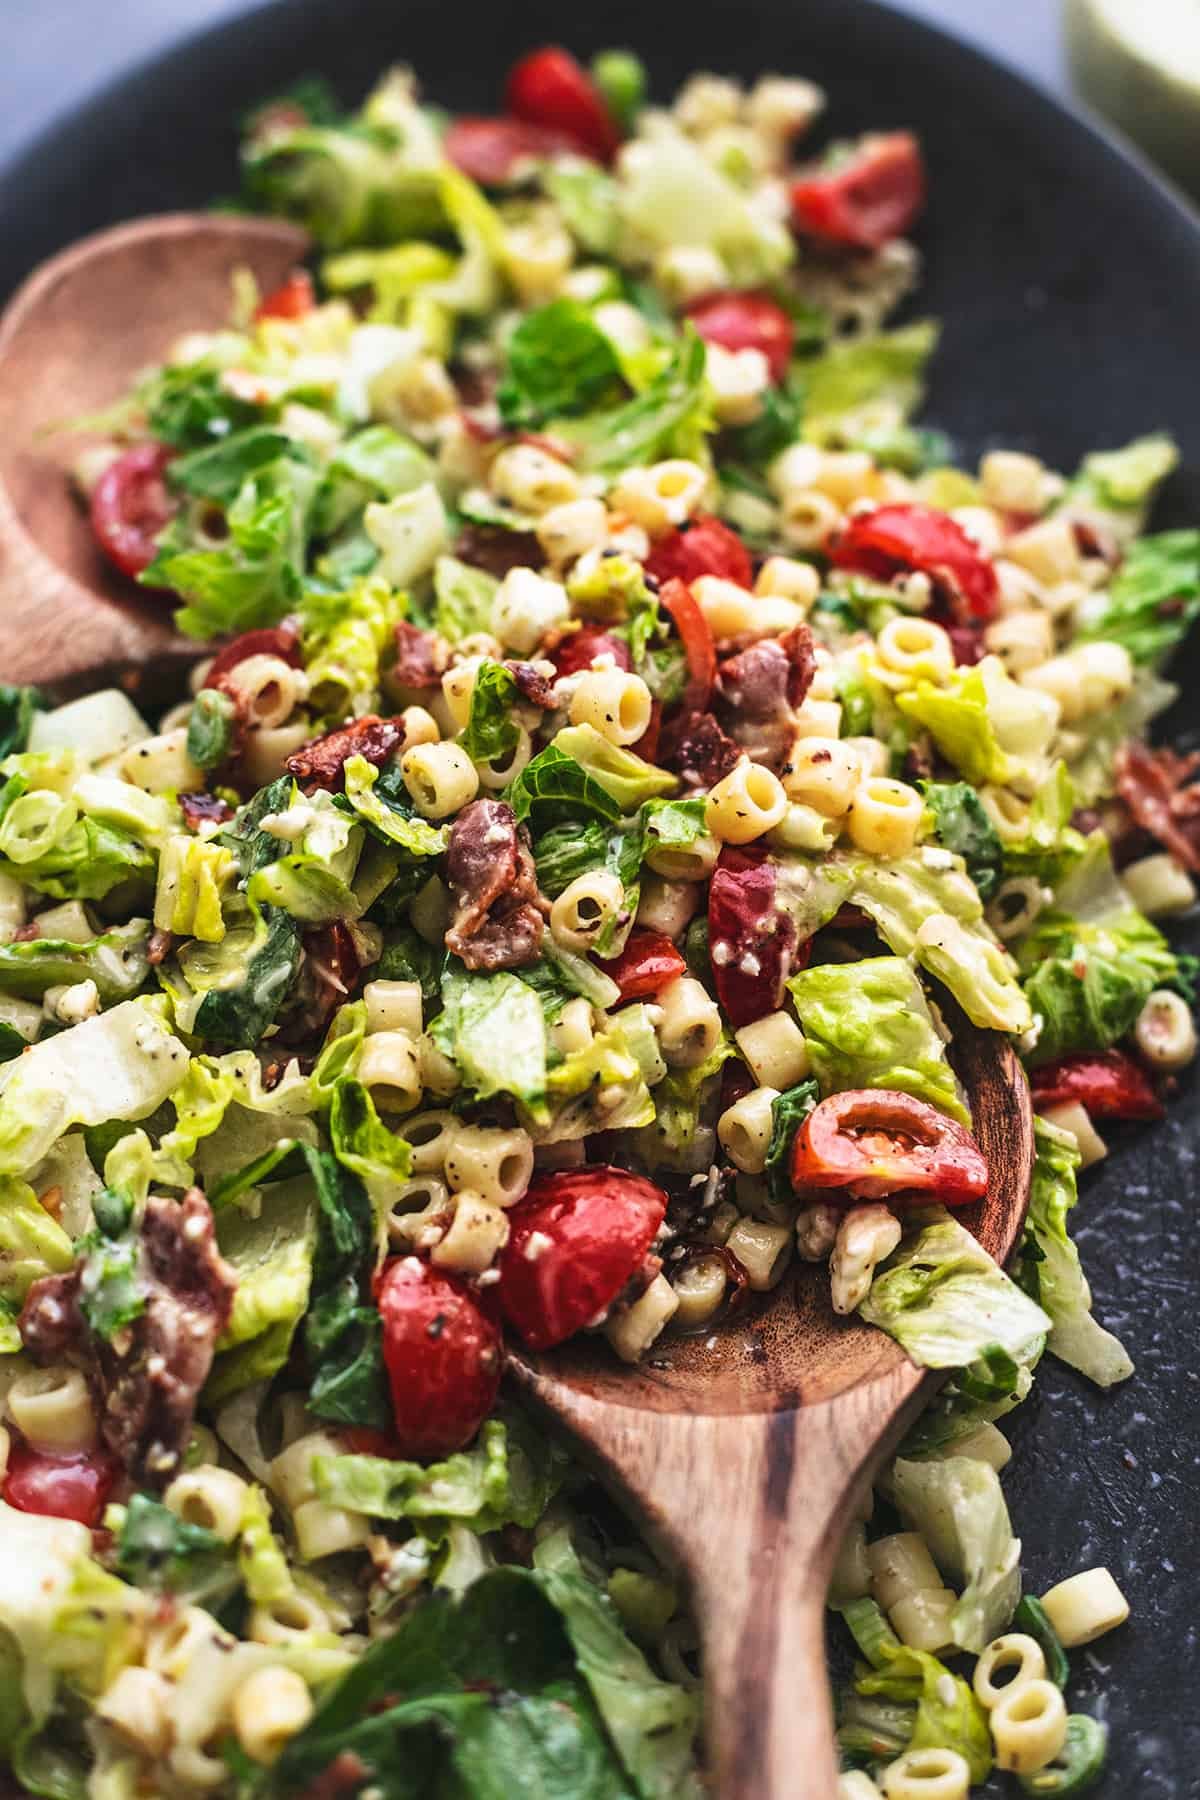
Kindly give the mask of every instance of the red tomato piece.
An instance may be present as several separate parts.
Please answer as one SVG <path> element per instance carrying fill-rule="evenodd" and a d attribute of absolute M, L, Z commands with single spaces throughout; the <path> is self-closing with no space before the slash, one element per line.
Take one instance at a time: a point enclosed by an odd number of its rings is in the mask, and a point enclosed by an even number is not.
<path fill-rule="evenodd" d="M 834 546 L 831 558 L 836 566 L 860 571 L 885 582 L 904 572 L 922 572 L 928 576 L 958 623 L 985 622 L 995 617 L 999 598 L 998 580 L 992 562 L 950 515 L 921 505 L 888 504 L 850 518 Z"/>
<path fill-rule="evenodd" d="M 9 1505 L 24 1512 L 73 1520 L 94 1529 L 99 1524 L 118 1473 L 117 1465 L 102 1450 L 72 1457 L 52 1457 L 14 1439 L 11 1446 L 2 1496 Z"/>
<path fill-rule="evenodd" d="M 669 937 L 661 933 L 645 929 L 635 929 L 630 935 L 621 953 L 614 959 L 602 961 L 603 972 L 618 984 L 623 1002 L 655 995 L 686 971 L 686 961 Z"/>
<path fill-rule="evenodd" d="M 637 755 L 647 762 L 653 763 L 657 761 L 662 725 L 663 710 L 661 702 L 656 698 L 652 700 L 650 720 L 642 735 L 631 747 Z"/>
<path fill-rule="evenodd" d="M 773 384 L 780 384 L 788 374 L 794 339 L 794 322 L 783 309 L 766 295 L 750 292 L 722 291 L 707 295 L 689 305 L 687 312 L 701 338 L 732 352 L 748 349 L 759 350 L 766 359 Z"/>
<path fill-rule="evenodd" d="M 254 655 L 268 655 L 277 657 L 293 667 L 301 667 L 299 628 L 294 621 L 285 620 L 277 626 L 250 631 L 235 637 L 216 654 L 205 678 L 205 685 L 209 687 L 219 686 L 222 678 L 243 661 Z"/>
<path fill-rule="evenodd" d="M 786 976 L 806 962 L 809 946 L 798 947 L 795 923 L 778 905 L 775 866 L 763 849 L 724 848 L 710 882 L 708 911 L 710 955 L 718 1001 L 735 1030 L 780 1008 Z"/>
<path fill-rule="evenodd" d="M 641 1266 L 666 1214 L 667 1196 L 645 1178 L 614 1167 L 595 1165 L 574 1170 L 549 1173 L 536 1177 L 523 1199 L 509 1211 L 510 1237 L 500 1261 L 499 1300 L 505 1318 L 529 1347 L 538 1351 L 558 1345 L 592 1322 L 616 1299 Z"/>
<path fill-rule="evenodd" d="M 646 571 L 661 583 L 674 579 L 688 584 L 702 576 L 711 575 L 730 580 L 748 589 L 753 585 L 753 565 L 748 551 L 736 533 L 714 516 L 699 514 L 689 523 L 660 537 L 653 545 L 644 565 Z"/>
<path fill-rule="evenodd" d="M 499 186 L 511 180 L 521 164 L 546 159 L 566 151 L 593 160 L 587 146 L 570 133 L 504 117 L 460 117 L 450 125 L 443 141 L 443 151 L 448 160 L 469 177 L 484 186 Z"/>
<path fill-rule="evenodd" d="M 804 1120 L 795 1138 L 791 1171 L 794 1187 L 839 1191 L 849 1200 L 876 1200 L 906 1192 L 933 1193 L 946 1204 L 960 1204 L 981 1197 L 987 1190 L 987 1164 L 972 1134 L 927 1103 L 905 1093 L 882 1089 L 844 1091 L 822 1100 Z"/>
<path fill-rule="evenodd" d="M 388 1262 L 378 1282 L 377 1302 L 383 1325 L 383 1354 L 391 1388 L 397 1448 L 402 1456 L 430 1459 L 447 1455 L 470 1443 L 494 1404 L 503 1370 L 502 1332 L 461 1278 L 438 1270 L 412 1255 Z"/>
<path fill-rule="evenodd" d="M 662 584 L 660 598 L 682 642 L 688 666 L 688 680 L 681 702 L 683 712 L 705 712 L 708 706 L 717 672 L 717 660 L 712 631 L 688 585 L 682 580 L 671 578 Z"/>
<path fill-rule="evenodd" d="M 1128 1054 L 1115 1049 L 1101 1052 L 1073 1054 L 1035 1069 L 1029 1077 L 1033 1102 L 1037 1110 L 1074 1101 L 1080 1103 L 1092 1117 L 1131 1120 L 1159 1119 L 1166 1111 L 1145 1071 Z"/>
<path fill-rule="evenodd" d="M 540 127 L 569 133 L 601 161 L 610 161 L 619 146 L 620 135 L 598 88 L 575 58 L 560 46 L 546 46 L 523 57 L 509 72 L 505 93 L 507 108 L 516 119 Z"/>
<path fill-rule="evenodd" d="M 600 628 L 585 625 L 579 630 L 563 638 L 549 656 L 559 676 L 570 675 L 588 669 L 597 656 L 611 655 L 617 668 L 627 671 L 632 670 L 632 659 L 628 645 L 624 640 Z"/>
<path fill-rule="evenodd" d="M 919 144 L 911 132 L 900 132 L 864 137 L 852 153 L 829 168 L 818 168 L 800 176 L 791 187 L 792 220 L 798 229 L 825 242 L 863 249 L 878 249 L 910 228 L 924 206 L 926 184 L 925 169 Z"/>
<path fill-rule="evenodd" d="M 93 531 L 104 554 L 124 574 L 134 578 L 153 561 L 157 549 L 156 538 L 176 512 L 176 502 L 167 489 L 164 472 L 174 453 L 170 447 L 156 442 L 136 446 L 116 458 L 102 474 L 92 493 L 90 514 Z"/>
<path fill-rule="evenodd" d="M 263 298 L 254 315 L 256 320 L 271 318 L 298 319 L 306 316 L 315 308 L 315 295 L 311 275 L 304 268 L 297 268 L 290 273 L 284 282 Z"/>

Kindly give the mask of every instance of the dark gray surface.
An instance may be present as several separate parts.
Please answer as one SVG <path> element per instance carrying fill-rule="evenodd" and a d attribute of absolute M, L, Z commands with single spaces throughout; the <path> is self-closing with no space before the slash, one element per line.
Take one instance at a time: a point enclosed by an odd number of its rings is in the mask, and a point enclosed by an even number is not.
<path fill-rule="evenodd" d="M 805 68 L 832 85 L 834 130 L 917 121 L 929 146 L 932 180 L 924 302 L 947 320 L 928 412 L 974 454 L 989 441 L 1025 441 L 1067 467 L 1086 449 L 1165 424 L 1183 439 L 1186 468 L 1171 486 L 1170 523 L 1200 519 L 1200 416 L 1195 405 L 1194 320 L 1200 313 L 1200 234 L 1151 184 L 1004 76 L 846 0 L 711 0 L 680 30 L 681 8 L 646 13 L 642 0 L 607 0 L 603 20 L 582 15 L 568 34 L 586 50 L 609 38 L 646 47 L 660 92 L 692 64 Z M 1077 1226 L 1101 1318 L 1124 1336 L 1139 1367 L 1134 1381 L 1106 1396 L 1047 1361 L 1032 1399 L 1011 1421 L 1015 1456 L 1006 1482 L 1031 1592 L 1097 1562 L 1110 1564 L 1134 1606 L 1130 1626 L 1075 1658 L 1071 1702 L 1109 1718 L 1114 1740 L 1101 1800 L 1192 1800 L 1200 1795 L 1200 1710 L 1196 1698 L 1200 1378 L 1196 1369 L 1195 1128 L 1192 1084 L 1168 1124 L 1114 1135 L 1114 1157 L 1087 1178 Z M 408 52 L 449 104 L 487 105 L 510 42 L 529 43 L 566 29 L 553 0 L 510 0 L 503 36 L 466 62 L 445 30 L 444 0 L 311 0 L 246 21 L 219 44 L 203 44 L 121 90 L 0 185 L 0 293 L 39 255 L 78 232 L 132 211 L 199 200 L 232 186 L 232 119 L 245 103 L 324 63 L 351 95 L 380 63 Z M 1038 24 L 1043 52 L 1052 46 L 1050 6 L 937 4 L 963 28 L 1026 18 Z M 1188 657 L 1182 729 L 1194 723 L 1200 656 Z M 105 31 L 106 55 L 128 16 Z"/>
<path fill-rule="evenodd" d="M 48 122 L 137 60 L 175 41 L 182 35 L 246 9 L 246 0 L 0 0 L 0 166 L 13 150 Z M 1067 79 L 1059 35 L 1057 0 L 899 0 L 900 9 L 958 31 L 1053 90 L 1066 91 Z M 297 12 L 303 12 L 304 0 L 292 0 Z M 804 0 L 793 0 L 802 12 Z"/>

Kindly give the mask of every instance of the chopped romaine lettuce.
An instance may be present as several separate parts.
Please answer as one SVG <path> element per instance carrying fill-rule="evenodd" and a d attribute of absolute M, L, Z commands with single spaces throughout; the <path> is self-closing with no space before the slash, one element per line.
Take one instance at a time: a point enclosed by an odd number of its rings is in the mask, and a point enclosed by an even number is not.
<path fill-rule="evenodd" d="M 443 1012 L 431 1023 L 430 1032 L 441 1051 L 455 1062 L 462 1078 L 482 1100 L 503 1092 L 532 1105 L 540 1102 L 545 1092 L 547 1043 L 543 1012 L 537 993 L 512 972 L 470 973 L 451 962 L 442 979 Z"/>
<path fill-rule="evenodd" d="M 801 365 L 800 380 L 803 391 L 803 437 L 819 443 L 840 442 L 857 435 L 864 423 L 877 421 L 884 412 L 892 424 L 902 421 L 921 401 L 925 368 L 938 342 L 938 327 L 933 321 L 921 321 L 892 331 L 829 346 L 820 356 Z"/>
<path fill-rule="evenodd" d="M 503 421 L 511 429 L 534 429 L 548 421 L 589 412 L 620 388 L 621 367 L 616 351 L 586 306 L 575 300 L 563 297 L 524 315 L 506 345 L 507 370 L 496 395 Z"/>
<path fill-rule="evenodd" d="M 510 1523 L 532 1529 L 557 1489 L 566 1467 L 565 1455 L 521 1418 L 486 1420 L 475 1444 L 469 1449 L 428 1465 L 367 1455 L 316 1456 L 312 1471 L 317 1492 L 327 1503 L 383 1519 L 412 1519 L 430 1537 L 439 1538 L 450 1520 L 460 1520 L 476 1533 L 496 1530 Z"/>
<path fill-rule="evenodd" d="M 1068 1232 L 1067 1217 L 1077 1200 L 1076 1173 L 1080 1158 L 1073 1137 L 1039 1118 L 1035 1122 L 1035 1160 L 1025 1232 L 1018 1258 L 1016 1278 L 1052 1319 L 1046 1348 L 1104 1388 L 1129 1378 L 1134 1366 L 1120 1342 L 1093 1318 L 1091 1292 L 1080 1265 L 1078 1251 Z"/>
<path fill-rule="evenodd" d="M 961 1593 L 952 1620 L 955 1646 L 978 1655 L 1009 1624 L 1020 1596 L 1020 1545 L 1013 1532 L 997 1473 L 991 1465 L 978 1459 L 954 1456 L 922 1461 L 895 1460 L 891 1473 L 890 1492 L 907 1528 L 921 1533 L 943 1575 Z"/>
<path fill-rule="evenodd" d="M 136 918 L 80 943 L 44 936 L 0 946 L 0 993 L 40 999 L 49 987 L 94 980 L 103 1004 L 128 998 L 139 990 L 149 972 L 147 949 L 150 931 L 149 921 Z"/>
<path fill-rule="evenodd" d="M 15 1321 L 32 1282 L 47 1274 L 64 1272 L 73 1266 L 74 1258 L 71 1241 L 59 1223 L 40 1205 L 32 1186 L 11 1176 L 0 1176 L 0 1354 L 16 1351 L 21 1347 Z"/>
<path fill-rule="evenodd" d="M 404 599 L 379 578 L 371 576 L 356 582 L 348 592 L 321 594 L 308 590 L 301 611 L 310 705 L 323 718 L 337 721 L 375 710 L 379 700 L 380 666 L 404 610 Z"/>
<path fill-rule="evenodd" d="M 934 832 L 939 843 L 962 858 L 982 900 L 987 901 L 1000 883 L 1003 863 L 1003 849 L 994 825 L 974 787 L 965 781 L 954 783 L 923 781 L 920 787 L 934 820 Z"/>
<path fill-rule="evenodd" d="M 218 1215 L 217 1236 L 220 1251 L 235 1273 L 237 1284 L 232 1314 L 219 1342 L 206 1396 L 213 1403 L 282 1368 L 309 1300 L 316 1232 L 316 1212 L 311 1181 L 301 1178 L 262 1188 L 255 1209 L 243 1212 L 236 1204 L 225 1204 Z"/>
<path fill-rule="evenodd" d="M 807 1042 L 812 1065 L 824 1095 L 849 1089 L 880 1088 L 905 1092 L 934 1105 L 963 1124 L 970 1124 L 969 1116 L 919 980 L 909 963 L 898 957 L 877 957 L 855 962 L 816 965 L 790 978 L 788 983 Z"/>
<path fill-rule="evenodd" d="M 1080 471 L 1068 490 L 1067 502 L 1082 498 L 1106 508 L 1122 511 L 1132 509 L 1141 516 L 1149 506 L 1159 486 L 1178 465 L 1179 451 L 1173 440 L 1165 434 L 1157 433 L 1136 440 L 1118 450 L 1094 452 L 1086 456 Z"/>
<path fill-rule="evenodd" d="M 964 1678 L 951 1673 L 937 1657 L 899 1643 L 873 1599 L 854 1600 L 842 1613 L 858 1646 L 872 1667 L 858 1676 L 855 1685 L 858 1694 L 917 1704 L 908 1749 L 947 1748 L 966 1759 L 972 1784 L 985 1780 L 992 1767 L 992 1748 L 986 1714 Z"/>
<path fill-rule="evenodd" d="M 1084 641 L 1102 640 L 1123 645 L 1137 665 L 1157 666 L 1187 635 L 1200 612 L 1200 530 L 1183 529 L 1140 538 L 1131 545 L 1125 560 L 1110 582 L 1106 604 L 1088 614 L 1080 639 Z"/>
<path fill-rule="evenodd" d="M 990 657 L 974 667 L 961 670 L 943 687 L 924 680 L 896 696 L 896 705 L 911 723 L 928 731 L 938 749 L 974 785 L 1039 780 L 1044 773 L 1044 757 L 1058 722 L 1058 704 L 1035 689 L 1020 686 L 1007 675 L 997 658 Z"/>
<path fill-rule="evenodd" d="M 438 558 L 434 566 L 433 578 L 435 599 L 434 622 L 437 631 L 450 642 L 460 642 L 465 638 L 490 630 L 492 604 L 499 585 L 497 578 L 452 556 L 445 555 Z"/>
<path fill-rule="evenodd" d="M 711 428 L 705 377 L 706 356 L 702 339 L 688 326 L 676 351 L 639 394 L 618 406 L 559 426 L 557 434 L 578 447 L 582 466 L 590 472 L 613 473 L 669 455 L 694 455 L 701 449 L 705 435 Z"/>

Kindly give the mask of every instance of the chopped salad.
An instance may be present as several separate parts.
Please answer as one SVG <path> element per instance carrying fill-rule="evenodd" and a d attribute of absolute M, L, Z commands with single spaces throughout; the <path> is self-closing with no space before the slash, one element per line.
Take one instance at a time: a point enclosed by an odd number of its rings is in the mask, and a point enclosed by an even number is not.
<path fill-rule="evenodd" d="M 691 78 L 667 109 L 650 104 L 637 58 L 543 49 L 516 64 L 498 117 L 446 117 L 396 70 L 350 115 L 315 82 L 246 121 L 245 201 L 304 223 L 318 255 L 271 294 L 240 278 L 227 325 L 194 331 L 99 420 L 77 474 L 101 548 L 197 641 L 187 697 L 153 720 L 123 687 L 57 705 L 33 689 L 0 688 L 0 1521 L 0 1749 L 26 1792 L 53 1797 L 559 1795 L 564 1800 L 673 1800 L 705 1792 L 695 1635 L 684 1595 L 566 1452 L 501 1386 L 506 1342 L 542 1352 L 591 1331 L 628 1363 L 752 1310 L 799 1263 L 826 1264 L 833 1311 L 872 1323 L 947 1380 L 880 1481 L 874 1517 L 852 1521 L 829 1594 L 859 1652 L 838 1709 L 843 1795 L 961 1799 L 996 1766 L 1027 1794 L 1082 1793 L 1104 1766 L 1104 1724 L 1069 1710 L 1069 1650 L 1122 1622 L 1129 1608 L 1108 1570 L 1076 1571 L 1040 1600 L 1026 1593 L 999 1474 L 1010 1453 L 1000 1426 L 1051 1353 L 1107 1388 L 1133 1367 L 1099 1319 L 1069 1231 L 1079 1169 L 1103 1156 L 1109 1121 L 1156 1119 L 1195 1049 L 1190 966 L 1157 922 L 1193 906 L 1200 847 L 1195 759 L 1147 747 L 1145 729 L 1174 695 L 1163 666 L 1200 608 L 1200 531 L 1147 532 L 1153 497 L 1177 459 L 1166 435 L 1099 449 L 1072 472 L 999 447 L 966 469 L 942 432 L 914 423 L 938 327 L 891 317 L 917 283 L 923 159 L 907 131 L 824 143 L 821 92 L 807 80 Z M 989 1180 L 953 1055 L 963 1020 L 1016 1041 L 1039 1115 L 1029 1221 L 1005 1271 L 957 1216 Z"/>

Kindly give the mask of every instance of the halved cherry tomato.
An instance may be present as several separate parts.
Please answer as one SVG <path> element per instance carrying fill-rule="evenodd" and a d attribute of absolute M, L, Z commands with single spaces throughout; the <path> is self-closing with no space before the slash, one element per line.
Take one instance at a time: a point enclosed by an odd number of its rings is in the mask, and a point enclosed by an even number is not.
<path fill-rule="evenodd" d="M 778 903 L 775 865 L 763 849 L 725 847 L 710 880 L 708 915 L 710 957 L 718 1000 L 735 1030 L 780 1008 L 786 976 L 806 963 L 810 944 L 798 945 L 795 923 Z"/>
<path fill-rule="evenodd" d="M 1158 1119 L 1166 1113 L 1146 1072 L 1127 1054 L 1115 1049 L 1101 1052 L 1073 1054 L 1033 1070 L 1029 1078 L 1035 1110 L 1077 1101 L 1092 1117 L 1128 1120 Z"/>
<path fill-rule="evenodd" d="M 646 929 L 636 929 L 630 935 L 623 950 L 617 957 L 602 962 L 603 972 L 618 984 L 623 1002 L 655 995 L 686 971 L 686 961 L 669 937 L 661 933 Z"/>
<path fill-rule="evenodd" d="M 923 208 L 926 186 L 924 165 L 919 145 L 913 134 L 904 131 L 865 137 L 851 153 L 827 168 L 819 168 L 800 176 L 791 187 L 792 220 L 799 230 L 829 243 L 864 249 L 877 249 L 907 230 Z"/>
<path fill-rule="evenodd" d="M 562 639 L 549 656 L 559 676 L 571 675 L 589 668 L 597 656 L 610 655 L 617 668 L 627 671 L 632 670 L 632 659 L 628 645 L 624 640 L 600 628 L 585 625 L 581 629 Z"/>
<path fill-rule="evenodd" d="M 988 1166 L 974 1138 L 964 1127 L 912 1095 L 884 1089 L 842 1091 L 821 1101 L 802 1123 L 794 1142 L 791 1173 L 794 1186 L 839 1192 L 852 1200 L 875 1200 L 907 1192 L 933 1193 L 946 1204 L 960 1204 L 981 1197 L 987 1190 Z"/>
<path fill-rule="evenodd" d="M 246 632 L 234 638 L 216 654 L 205 677 L 205 686 L 218 687 L 222 678 L 243 661 L 254 655 L 269 655 L 279 658 L 293 667 L 301 667 L 299 627 L 293 620 L 284 620 L 277 626 Z"/>
<path fill-rule="evenodd" d="M 174 453 L 169 446 L 149 442 L 126 451 L 112 462 L 101 476 L 92 493 L 90 514 L 94 535 L 108 559 L 123 573 L 134 578 L 152 562 L 157 550 L 156 538 L 176 512 L 176 503 L 169 492 L 163 474 Z"/>
<path fill-rule="evenodd" d="M 304 268 L 297 268 L 276 288 L 263 298 L 254 314 L 256 320 L 271 318 L 299 319 L 310 313 L 315 308 L 315 295 L 311 276 Z"/>
<path fill-rule="evenodd" d="M 434 1459 L 452 1453 L 470 1442 L 494 1404 L 502 1373 L 503 1349 L 501 1332 L 464 1281 L 410 1255 L 386 1263 L 378 1283 L 377 1302 L 383 1325 L 383 1353 L 391 1390 L 397 1445 L 402 1456 Z"/>
<path fill-rule="evenodd" d="M 766 359 L 773 384 L 781 383 L 788 374 L 794 339 L 794 322 L 783 309 L 766 295 L 751 292 L 719 291 L 705 296 L 690 304 L 686 310 L 701 338 L 732 352 L 748 349 L 759 350 Z"/>
<path fill-rule="evenodd" d="M 394 1435 L 385 1431 L 365 1426 L 340 1427 L 339 1434 L 348 1453 L 396 1459 L 401 1455 Z"/>
<path fill-rule="evenodd" d="M 688 585 L 679 579 L 671 578 L 662 584 L 660 598 L 675 627 L 684 648 L 689 675 L 681 702 L 683 712 L 702 712 L 707 710 L 717 672 L 717 660 L 712 631 Z"/>
<path fill-rule="evenodd" d="M 73 1520 L 92 1528 L 99 1525 L 118 1473 L 117 1465 L 104 1451 L 96 1450 L 84 1455 L 58 1458 L 39 1452 L 24 1442 L 12 1441 L 2 1495 L 8 1504 L 24 1512 Z"/>
<path fill-rule="evenodd" d="M 484 186 L 499 186 L 510 180 L 520 164 L 548 158 L 558 153 L 569 152 L 593 160 L 588 146 L 571 133 L 516 119 L 500 117 L 464 117 L 456 118 L 447 130 L 442 146 L 445 157 L 465 174 Z"/>
<path fill-rule="evenodd" d="M 600 1317 L 641 1267 L 666 1214 L 667 1196 L 645 1178 L 611 1166 L 598 1165 L 538 1175 L 521 1201 L 509 1211 L 510 1237 L 500 1259 L 499 1301 L 506 1320 L 531 1349 L 540 1350 L 556 1346 Z"/>
<path fill-rule="evenodd" d="M 737 534 L 716 517 L 700 514 L 687 524 L 660 537 L 653 545 L 644 565 L 647 572 L 662 583 L 674 578 L 688 584 L 704 575 L 722 577 L 749 589 L 753 583 L 753 565 L 748 551 Z"/>
<path fill-rule="evenodd" d="M 851 517 L 834 546 L 831 558 L 837 567 L 859 570 L 882 581 L 904 572 L 921 572 L 928 576 L 958 623 L 985 622 L 996 616 L 999 598 L 998 580 L 992 562 L 950 515 L 921 505 L 889 504 Z"/>
<path fill-rule="evenodd" d="M 619 146 L 620 134 L 596 84 L 569 52 L 558 46 L 546 46 L 525 56 L 510 70 L 505 91 L 507 109 L 516 119 L 544 128 L 569 132 L 602 161 L 610 161 Z"/>

